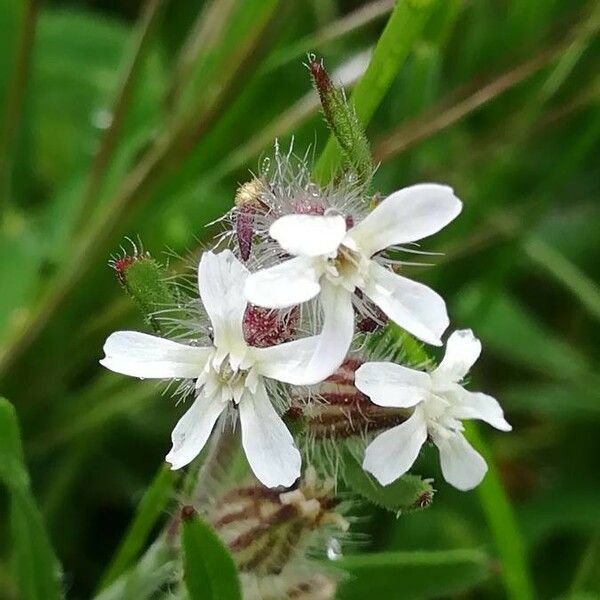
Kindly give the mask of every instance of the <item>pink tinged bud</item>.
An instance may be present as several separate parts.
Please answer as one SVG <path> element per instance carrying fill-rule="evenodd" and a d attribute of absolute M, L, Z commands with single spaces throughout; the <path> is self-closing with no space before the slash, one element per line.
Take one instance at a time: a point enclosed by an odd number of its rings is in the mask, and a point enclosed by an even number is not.
<path fill-rule="evenodd" d="M 134 255 L 127 255 L 116 259 L 110 262 L 110 265 L 114 270 L 120 283 L 124 286 L 126 283 L 126 270 L 141 257 Z"/>
<path fill-rule="evenodd" d="M 307 191 L 305 195 L 300 196 L 293 199 L 292 200 L 290 205 L 293 213 L 297 214 L 316 215 L 323 215 L 325 212 L 325 207 L 318 193 L 312 194 Z"/>
<path fill-rule="evenodd" d="M 243 329 L 246 342 L 251 346 L 260 347 L 266 347 L 282 343 L 290 340 L 294 334 L 297 328 L 299 319 L 299 311 L 298 307 L 284 310 L 277 310 L 260 307 L 250 304 L 246 308 L 243 321 Z"/>
<path fill-rule="evenodd" d="M 236 236 L 241 259 L 245 262 L 249 259 L 252 247 L 252 241 L 254 233 L 254 218 L 256 211 L 255 207 L 248 205 L 240 208 L 237 213 L 235 226 L 236 228 Z"/>
<path fill-rule="evenodd" d="M 265 207 L 262 197 L 265 185 L 263 181 L 256 178 L 239 186 L 235 198 L 235 204 L 237 208 L 236 221 L 235 225 L 236 229 L 236 235 L 241 257 L 243 261 L 247 261 L 250 255 L 252 246 L 252 240 L 254 233 L 254 221 L 256 213 L 261 211 Z"/>
<path fill-rule="evenodd" d="M 364 296 L 361 290 L 356 289 L 355 294 L 360 300 L 363 305 L 362 314 L 357 315 L 357 329 L 363 333 L 371 333 L 387 323 L 388 319 L 387 315 L 377 306 Z"/>

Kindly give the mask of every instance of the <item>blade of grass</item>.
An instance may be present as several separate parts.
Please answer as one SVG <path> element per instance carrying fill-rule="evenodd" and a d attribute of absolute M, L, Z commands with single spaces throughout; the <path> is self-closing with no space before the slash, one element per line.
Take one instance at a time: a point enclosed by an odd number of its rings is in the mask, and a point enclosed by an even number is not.
<path fill-rule="evenodd" d="M 313 34 L 309 35 L 294 43 L 287 46 L 281 51 L 275 52 L 266 60 L 258 71 L 256 75 L 264 75 L 284 66 L 288 63 L 307 53 L 339 39 L 381 18 L 391 12 L 395 4 L 395 0 L 376 0 L 339 19 Z"/>
<path fill-rule="evenodd" d="M 576 266 L 558 251 L 540 239 L 533 238 L 526 241 L 524 245 L 526 254 L 531 260 L 544 268 L 557 280 L 561 283 L 576 297 L 592 316 L 600 320 L 600 287 Z"/>
<path fill-rule="evenodd" d="M 101 581 L 97 593 L 106 588 L 129 568 L 145 545 L 152 530 L 172 497 L 175 484 L 178 476 L 166 465 L 162 464 L 153 480 L 145 492 L 137 508 L 136 513 L 128 528 Z"/>
<path fill-rule="evenodd" d="M 274 33 L 274 16 L 279 0 L 261 4 L 262 18 L 249 24 L 249 29 L 245 38 L 241 40 L 223 66 L 222 73 L 224 78 L 218 93 L 210 105 L 199 114 L 192 108 L 168 130 L 159 135 L 150 149 L 134 166 L 113 198 L 103 206 L 103 210 L 81 235 L 68 263 L 61 269 L 38 304 L 31 312 L 28 318 L 0 352 L 0 377 L 36 340 L 53 316 L 97 261 L 98 257 L 104 252 L 108 243 L 134 209 L 147 202 L 156 188 L 168 175 L 172 174 L 216 121 L 239 87 L 243 85 L 253 71 L 249 66 L 257 60 L 269 37 L 268 32 Z"/>
<path fill-rule="evenodd" d="M 165 0 L 147 0 L 143 8 L 133 33 L 131 47 L 125 59 L 123 68 L 109 124 L 101 140 L 99 149 L 95 156 L 91 167 L 83 196 L 74 222 L 76 232 L 83 226 L 84 220 L 89 218 L 97 200 L 102 181 L 118 143 L 125 119 L 137 81 L 137 76 L 143 64 L 158 21 L 165 5 Z"/>
<path fill-rule="evenodd" d="M 414 0 L 406 0 L 397 4 L 376 46 L 368 68 L 356 87 L 351 97 L 351 101 L 361 122 L 366 127 L 396 75 L 406 59 L 414 43 L 422 31 L 428 18 L 435 8 L 436 0 L 429 0 L 418 2 Z M 314 173 L 315 179 L 326 183 L 340 165 L 342 157 L 334 137 L 330 136 L 317 164 Z"/>
<path fill-rule="evenodd" d="M 473 445 L 484 457 L 488 465 L 488 472 L 482 483 L 477 488 L 478 497 L 502 563 L 501 575 L 508 598 L 515 600 L 532 600 L 536 597 L 530 573 L 525 547 L 513 509 L 501 481 L 490 451 L 474 423 L 470 422 L 466 431 L 468 439 Z"/>
<path fill-rule="evenodd" d="M 39 0 L 28 0 L 22 22 L 22 27 L 19 38 L 19 44 L 8 88 L 5 108 L 0 131 L 0 212 L 4 203 L 9 201 L 11 190 L 12 154 L 19 128 L 19 125 L 24 104 L 23 101 L 29 76 L 31 57 L 35 36 L 35 30 L 38 16 Z"/>
<path fill-rule="evenodd" d="M 536 56 L 506 71 L 499 76 L 494 78 L 484 85 L 470 84 L 448 94 L 449 99 L 459 97 L 458 101 L 451 102 L 447 100 L 442 101 L 422 115 L 406 123 L 390 134 L 376 141 L 373 147 L 374 160 L 383 162 L 410 148 L 415 144 L 425 140 L 453 125 L 483 106 L 531 77 L 552 62 L 558 59 L 569 44 L 563 43 L 543 51 Z"/>

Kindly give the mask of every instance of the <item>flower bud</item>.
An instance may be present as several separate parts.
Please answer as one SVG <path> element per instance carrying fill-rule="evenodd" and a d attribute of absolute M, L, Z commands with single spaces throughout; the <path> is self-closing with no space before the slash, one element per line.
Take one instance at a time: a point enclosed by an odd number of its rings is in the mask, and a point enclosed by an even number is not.
<path fill-rule="evenodd" d="M 322 61 L 317 60 L 315 56 L 309 56 L 308 66 L 314 86 L 319 96 L 326 122 L 337 141 L 347 163 L 363 183 L 370 181 L 374 170 L 370 148 L 364 129 L 358 118 L 354 109 L 347 101 L 343 90 L 335 86 L 324 67 Z"/>
<path fill-rule="evenodd" d="M 158 311 L 178 305 L 176 295 L 167 282 L 167 276 L 162 265 L 152 258 L 148 252 L 139 252 L 134 245 L 134 253 L 130 255 L 125 254 L 111 260 L 109 264 L 114 269 L 119 282 L 140 308 L 146 320 L 156 331 L 160 331 L 160 325 L 154 314 Z"/>
<path fill-rule="evenodd" d="M 348 530 L 348 522 L 337 512 L 340 502 L 333 494 L 334 480 L 318 481 L 315 471 L 309 467 L 296 489 L 283 493 L 257 485 L 236 488 L 225 494 L 209 516 L 210 522 L 231 552 L 240 571 L 258 576 L 275 575 L 282 573 L 288 564 L 305 554 L 323 532 L 333 529 L 344 531 Z"/>
<path fill-rule="evenodd" d="M 409 409 L 385 408 L 375 404 L 354 385 L 355 372 L 363 362 L 360 358 L 348 358 L 332 376 L 316 386 L 310 402 L 303 398 L 296 398 L 287 414 L 291 419 L 303 417 L 305 425 L 304 433 L 310 441 L 327 440 L 338 440 L 384 430 L 404 422 L 411 412 Z"/>
<path fill-rule="evenodd" d="M 245 340 L 250 346 L 261 347 L 266 347 L 282 343 L 290 340 L 295 332 L 298 325 L 299 317 L 299 310 L 297 306 L 286 310 L 280 310 L 270 309 L 248 304 L 244 315 L 243 324 L 243 328 Z"/>
<path fill-rule="evenodd" d="M 237 241 L 241 257 L 244 262 L 249 259 L 252 247 L 252 240 L 254 233 L 254 221 L 256 213 L 260 211 L 265 206 L 261 198 L 264 191 L 265 184 L 261 179 L 255 178 L 239 186 L 235 198 L 235 204 L 237 208 L 235 225 Z"/>

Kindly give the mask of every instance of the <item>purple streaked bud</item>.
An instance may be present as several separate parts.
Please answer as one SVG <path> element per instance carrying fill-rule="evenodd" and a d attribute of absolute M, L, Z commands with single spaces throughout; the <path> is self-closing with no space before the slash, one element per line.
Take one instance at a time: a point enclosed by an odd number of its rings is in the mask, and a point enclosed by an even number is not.
<path fill-rule="evenodd" d="M 264 191 L 264 182 L 256 178 L 239 186 L 235 198 L 235 204 L 237 208 L 235 228 L 236 226 L 236 235 L 241 258 L 244 262 L 249 259 L 252 247 L 252 241 L 254 233 L 254 221 L 256 213 L 265 207 L 262 199 L 262 195 Z"/>

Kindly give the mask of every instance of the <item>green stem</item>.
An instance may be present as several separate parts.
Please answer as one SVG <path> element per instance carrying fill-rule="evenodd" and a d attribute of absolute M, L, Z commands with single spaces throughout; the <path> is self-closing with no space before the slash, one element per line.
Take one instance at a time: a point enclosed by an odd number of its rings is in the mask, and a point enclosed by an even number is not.
<path fill-rule="evenodd" d="M 467 436 L 473 445 L 484 457 L 488 465 L 488 473 L 477 489 L 478 496 L 498 553 L 502 562 L 502 568 L 501 575 L 508 598 L 514 600 L 532 600 L 536 597 L 530 573 L 525 546 L 514 512 L 502 483 L 491 453 L 474 423 L 470 422 L 467 429 Z"/>
<path fill-rule="evenodd" d="M 414 43 L 422 31 L 427 20 L 437 4 L 437 0 L 406 0 L 397 4 L 375 48 L 369 65 L 364 75 L 357 85 L 351 97 L 351 101 L 363 126 L 368 124 L 396 75 L 404 63 Z M 328 181 L 341 164 L 342 157 L 334 137 L 330 136 L 325 148 L 316 166 L 314 174 L 316 179 L 323 183 Z"/>
<path fill-rule="evenodd" d="M 23 18 L 19 44 L 10 81 L 8 85 L 6 104 L 0 135 L 0 208 L 10 198 L 11 187 L 12 155 L 19 127 L 23 106 L 23 101 L 27 86 L 39 6 L 39 0 L 29 0 L 26 5 L 25 13 Z"/>
<path fill-rule="evenodd" d="M 150 485 L 145 492 L 137 508 L 134 518 L 129 525 L 128 529 L 99 585 L 98 592 L 107 587 L 129 568 L 144 547 L 153 528 L 172 498 L 177 476 L 167 465 L 162 464 Z"/>

